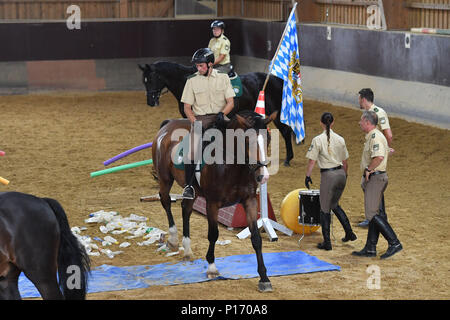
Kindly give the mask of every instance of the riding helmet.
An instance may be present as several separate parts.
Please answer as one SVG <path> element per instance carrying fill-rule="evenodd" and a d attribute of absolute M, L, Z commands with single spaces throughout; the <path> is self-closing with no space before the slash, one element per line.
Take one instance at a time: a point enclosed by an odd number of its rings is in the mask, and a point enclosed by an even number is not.
<path fill-rule="evenodd" d="M 222 29 L 225 29 L 225 23 L 223 21 L 219 20 L 216 20 L 212 22 L 211 25 L 211 29 L 215 27 L 218 27 Z"/>
<path fill-rule="evenodd" d="M 202 63 L 206 63 L 208 64 L 209 62 L 214 63 L 214 54 L 212 50 L 208 48 L 200 48 L 202 49 L 198 49 L 194 54 L 191 61 L 194 64 Z"/>

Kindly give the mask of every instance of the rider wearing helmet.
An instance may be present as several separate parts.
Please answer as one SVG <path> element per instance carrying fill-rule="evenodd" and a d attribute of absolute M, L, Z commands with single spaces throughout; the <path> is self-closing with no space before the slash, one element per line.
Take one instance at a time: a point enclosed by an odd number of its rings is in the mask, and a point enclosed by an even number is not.
<path fill-rule="evenodd" d="M 185 187 L 183 191 L 183 198 L 188 199 L 195 199 L 193 184 L 196 164 L 202 162 L 202 159 L 199 148 L 201 136 L 203 131 L 215 123 L 219 126 L 223 126 L 224 120 L 224 116 L 230 113 L 234 107 L 234 103 L 233 99 L 235 94 L 227 74 L 220 73 L 213 68 L 214 58 L 214 53 L 208 48 L 201 48 L 195 52 L 192 58 L 192 62 L 198 71 L 192 75 L 187 80 L 183 92 L 181 100 L 184 104 L 184 111 L 191 124 L 191 141 L 189 151 L 187 155 L 184 159 L 185 167 Z"/>
<path fill-rule="evenodd" d="M 224 34 L 225 25 L 223 21 L 216 20 L 211 23 L 211 27 L 213 35 L 207 47 L 214 52 L 214 57 L 215 59 L 213 64 L 215 69 L 216 69 L 220 72 L 228 74 L 231 70 L 230 51 L 231 46 L 230 41 Z"/>

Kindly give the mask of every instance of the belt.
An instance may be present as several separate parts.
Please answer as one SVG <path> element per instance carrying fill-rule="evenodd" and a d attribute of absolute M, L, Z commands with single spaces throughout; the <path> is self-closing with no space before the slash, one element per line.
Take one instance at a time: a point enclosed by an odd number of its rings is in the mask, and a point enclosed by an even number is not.
<path fill-rule="evenodd" d="M 332 168 L 328 168 L 320 169 L 321 174 L 322 172 L 331 171 L 338 170 L 342 168 L 342 165 Z"/>
<path fill-rule="evenodd" d="M 369 180 L 371 176 L 376 175 L 383 174 L 387 172 L 385 171 L 376 171 L 374 172 L 369 175 Z M 365 177 L 364 173 L 363 176 L 364 177 Z"/>

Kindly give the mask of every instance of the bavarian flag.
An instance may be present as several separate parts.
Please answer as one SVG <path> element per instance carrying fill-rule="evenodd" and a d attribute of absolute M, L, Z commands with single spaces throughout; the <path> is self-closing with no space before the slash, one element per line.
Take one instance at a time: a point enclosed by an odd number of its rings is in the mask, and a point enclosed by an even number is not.
<path fill-rule="evenodd" d="M 282 99 L 282 105 L 280 117 L 281 122 L 290 126 L 293 130 L 296 136 L 296 141 L 298 145 L 304 139 L 305 135 L 303 113 L 303 101 L 301 81 L 299 54 L 295 12 L 296 5 L 295 5 L 290 15 L 280 43 L 279 49 L 272 60 L 270 73 L 284 80 Z"/>

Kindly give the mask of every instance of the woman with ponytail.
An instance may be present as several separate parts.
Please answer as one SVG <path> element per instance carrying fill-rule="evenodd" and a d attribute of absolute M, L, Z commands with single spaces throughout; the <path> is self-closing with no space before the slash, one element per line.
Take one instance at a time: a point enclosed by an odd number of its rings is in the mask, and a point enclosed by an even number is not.
<path fill-rule="evenodd" d="M 320 123 L 324 131 L 319 135 L 313 138 L 311 145 L 306 155 L 309 160 L 306 172 L 305 182 L 305 186 L 309 189 L 312 183 L 311 174 L 316 162 L 320 169 L 321 174 L 320 191 L 320 219 L 324 241 L 325 242 L 317 244 L 319 249 L 330 250 L 332 249 L 330 237 L 331 211 L 333 211 L 344 228 L 345 236 L 342 240 L 344 242 L 357 240 L 357 237 L 353 232 L 347 216 L 342 208 L 338 204 L 345 187 L 348 167 L 347 160 L 349 155 L 346 147 L 344 138 L 335 133 L 332 129 L 334 122 L 333 114 L 326 112 L 322 115 Z"/>

